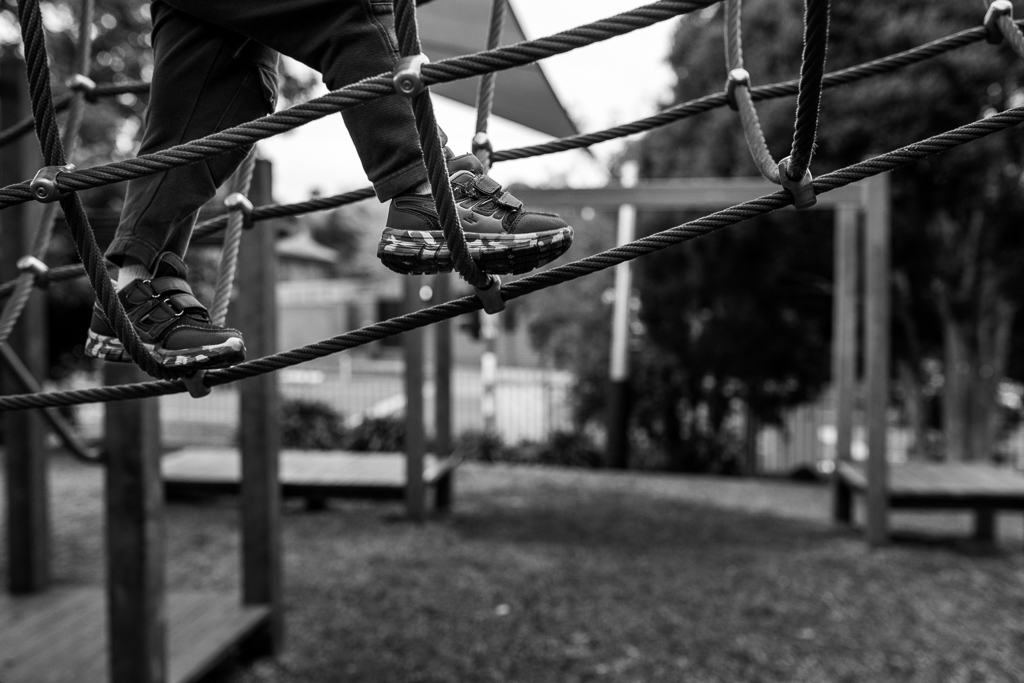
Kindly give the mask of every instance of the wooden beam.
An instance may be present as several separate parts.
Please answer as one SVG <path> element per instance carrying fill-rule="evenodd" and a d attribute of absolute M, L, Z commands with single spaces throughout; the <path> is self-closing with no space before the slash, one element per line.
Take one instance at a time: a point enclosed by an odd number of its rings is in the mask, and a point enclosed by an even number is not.
<path fill-rule="evenodd" d="M 513 195 L 532 207 L 584 207 L 613 210 L 624 204 L 631 204 L 646 210 L 657 209 L 678 210 L 682 208 L 700 210 L 716 210 L 771 194 L 781 188 L 761 179 L 737 178 L 718 178 L 714 179 L 683 179 L 643 180 L 634 187 L 612 186 L 601 188 L 573 189 L 537 189 L 518 185 L 511 188 Z M 861 182 L 819 195 L 815 208 L 832 208 L 844 204 L 861 204 L 864 190 Z"/>
<path fill-rule="evenodd" d="M 835 282 L 833 290 L 833 365 L 832 373 L 835 396 L 835 470 L 832 475 L 833 493 L 833 518 L 837 521 L 852 522 L 852 493 L 839 474 L 839 464 L 851 460 L 854 403 L 856 390 L 857 324 L 857 308 L 859 259 L 859 206 L 852 204 L 843 204 L 836 208 L 835 229 Z"/>
<path fill-rule="evenodd" d="M 5 471 L 8 574 L 8 589 L 16 595 L 44 590 L 50 582 L 50 530 L 46 454 L 44 448 L 44 427 L 41 414 L 34 410 L 3 414 L 2 425 L 5 442 Z M 8 281 L 18 276 L 17 259 L 29 253 L 41 213 L 41 205 L 30 202 L 4 210 L 0 219 L 0 281 Z M 47 369 L 45 297 L 42 291 L 36 290 L 32 295 L 9 339 L 10 346 L 36 378 L 43 377 Z M 0 128 L 6 128 L 31 114 L 23 62 L 8 49 L 0 62 Z M 43 164 L 35 136 L 28 135 L 0 150 L 0 184 L 9 185 L 33 176 Z M 0 376 L 0 392 L 7 394 L 21 393 L 22 388 L 16 376 L 5 367 Z"/>
<path fill-rule="evenodd" d="M 163 488 L 160 469 L 160 431 L 158 398 L 106 403 L 105 415 L 107 459 L 105 468 L 106 498 L 107 577 L 110 683 L 163 683 L 167 680 L 166 617 Z M 109 363 L 105 367 L 105 382 L 110 385 L 147 381 L 152 379 L 134 365 Z"/>
<path fill-rule="evenodd" d="M 268 373 L 240 382 L 240 448 L 242 459 L 241 507 L 242 527 L 242 600 L 245 605 L 265 605 L 271 608 L 271 616 L 264 631 L 249 643 L 247 654 L 254 656 L 275 654 L 283 646 L 283 622 L 281 568 L 279 460 L 280 456 L 280 427 L 278 373 Z M 245 340 L 248 358 L 258 358 L 277 351 L 277 330 L 275 224 L 271 221 L 260 223 L 245 233 L 241 242 L 237 280 L 242 295 L 234 304 L 234 319 Z M 257 160 L 250 195 L 255 205 L 272 203 L 272 173 L 270 161 Z"/>
<path fill-rule="evenodd" d="M 426 493 L 423 476 L 425 449 L 423 384 L 424 374 L 424 331 L 420 328 L 402 334 L 405 361 L 406 427 L 405 443 L 406 459 L 406 504 L 409 517 L 416 522 L 424 522 L 426 515 Z M 405 311 L 410 312 L 421 309 L 420 292 L 423 281 L 422 276 L 408 276 L 404 278 L 405 292 Z"/>
<path fill-rule="evenodd" d="M 867 537 L 869 545 L 878 546 L 888 542 L 888 472 L 887 449 L 890 347 L 890 205 L 889 174 L 884 174 L 868 179 L 868 200 L 866 210 L 866 280 L 865 289 L 866 303 L 865 326 L 866 351 L 868 448 Z"/>

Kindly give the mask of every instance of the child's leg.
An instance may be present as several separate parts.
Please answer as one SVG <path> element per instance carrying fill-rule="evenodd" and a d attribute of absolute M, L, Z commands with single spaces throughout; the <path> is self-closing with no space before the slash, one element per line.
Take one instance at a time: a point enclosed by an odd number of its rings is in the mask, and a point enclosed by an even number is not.
<path fill-rule="evenodd" d="M 392 69 L 399 56 L 394 31 L 391 0 L 164 0 L 168 4 L 193 16 L 249 38 L 291 57 L 321 72 L 328 87 L 336 89 Z M 412 112 L 408 101 L 398 95 L 375 100 L 342 113 L 367 175 L 381 200 L 386 200 L 423 182 L 426 176 Z"/>
<path fill-rule="evenodd" d="M 159 151 L 272 112 L 276 95 L 276 53 L 242 36 L 199 21 L 158 1 L 152 3 L 155 64 L 141 153 Z M 152 270 L 162 253 L 184 257 L 198 209 L 209 200 L 245 157 L 247 150 L 241 149 L 208 160 L 130 182 L 119 228 L 106 256 L 116 265 Z"/>

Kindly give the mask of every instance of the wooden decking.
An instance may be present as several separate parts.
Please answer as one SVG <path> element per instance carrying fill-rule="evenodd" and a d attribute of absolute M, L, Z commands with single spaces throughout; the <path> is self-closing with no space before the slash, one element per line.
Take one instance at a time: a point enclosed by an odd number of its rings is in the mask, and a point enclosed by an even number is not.
<path fill-rule="evenodd" d="M 281 452 L 280 475 L 283 496 L 312 497 L 402 499 L 406 484 L 405 457 L 402 453 L 355 453 L 340 451 L 307 451 L 285 450 Z M 168 496 L 202 493 L 233 494 L 238 492 L 241 466 L 238 450 L 223 448 L 189 448 L 163 456 L 162 472 Z M 427 454 L 424 464 L 424 481 L 429 486 L 435 486 L 452 471 L 458 461 L 454 458 L 440 459 Z"/>
<path fill-rule="evenodd" d="M 914 463 L 890 466 L 886 492 L 888 507 L 895 509 L 960 509 L 973 511 L 975 519 L 975 538 L 989 542 L 995 538 L 996 513 L 1000 510 L 1024 510 L 1024 474 L 1011 468 L 982 464 L 935 464 Z M 868 485 L 865 465 L 858 463 L 841 462 L 837 470 L 835 515 L 837 520 L 849 522 L 853 517 L 853 493 L 867 493 Z"/>
<path fill-rule="evenodd" d="M 942 508 L 965 508 L 984 507 L 1024 509 L 1024 474 L 1011 468 L 980 464 L 915 464 L 894 465 L 889 468 L 888 495 L 891 507 Z M 858 463 L 840 463 L 839 474 L 854 491 L 862 492 L 867 490 L 866 467 Z"/>
<path fill-rule="evenodd" d="M 106 599 L 101 588 L 55 589 L 38 595 L 16 597 L 0 594 L 0 680 L 4 683 L 107 683 L 108 675 Z M 269 608 L 241 606 L 237 597 L 206 593 L 170 593 L 167 597 L 169 683 L 191 683 L 207 672 L 269 618 Z"/>

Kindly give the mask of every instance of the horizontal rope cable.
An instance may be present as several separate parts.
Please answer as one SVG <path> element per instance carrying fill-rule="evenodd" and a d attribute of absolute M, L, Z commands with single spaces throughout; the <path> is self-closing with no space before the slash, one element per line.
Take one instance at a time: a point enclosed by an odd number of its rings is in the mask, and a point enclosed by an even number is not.
<path fill-rule="evenodd" d="M 290 130 L 304 124 L 378 98 L 394 94 L 391 72 L 375 76 L 274 114 L 165 150 L 123 161 L 61 174 L 55 182 L 60 192 L 80 191 L 142 177 L 197 162 Z M 640 8 L 543 38 L 425 65 L 422 70 L 424 82 L 429 85 L 473 77 L 489 72 L 509 69 L 615 37 L 715 4 L 716 0 L 662 0 Z M 0 188 L 0 209 L 31 201 L 28 181 Z"/>
<path fill-rule="evenodd" d="M 596 132 L 571 136 L 541 144 L 493 152 L 492 160 L 496 162 L 521 159 L 579 149 L 661 127 L 727 105 L 727 99 L 724 91 L 676 105 L 649 117 Z M 973 28 L 888 56 L 826 74 L 823 80 L 823 88 L 830 88 L 852 83 L 874 76 L 887 74 L 984 40 L 986 35 L 985 28 Z M 329 197 L 320 197 L 292 204 L 272 204 L 255 207 L 253 221 L 295 216 L 311 212 L 331 209 L 374 197 L 375 193 L 371 186 Z M 751 88 L 752 100 L 757 101 L 796 95 L 798 91 L 798 79 Z M 79 263 L 53 268 L 38 280 L 46 283 L 59 282 L 84 276 L 86 271 Z M 193 233 L 194 240 L 210 237 L 227 226 L 228 214 L 198 223 Z M 8 296 L 14 287 L 16 281 L 0 284 L 0 298 Z M 1024 24 L 1024 19 L 1014 22 L 1018 28 Z M 144 83 L 136 83 L 135 87 L 149 87 Z"/>
<path fill-rule="evenodd" d="M 502 298 L 508 301 L 612 267 L 619 264 L 710 233 L 751 218 L 767 214 L 792 203 L 792 197 L 784 190 L 775 192 L 586 258 L 511 282 L 502 287 Z M 207 386 L 218 386 L 278 370 L 359 346 L 480 309 L 482 304 L 475 294 L 404 315 L 306 346 L 207 373 Z M 909 164 L 1017 125 L 1024 122 L 1024 107 L 1018 107 L 940 134 L 859 163 L 821 176 L 813 181 L 815 192 L 821 194 Z M 100 387 L 91 389 L 0 397 L 0 411 L 14 410 L 142 398 L 185 392 L 185 386 L 177 381 L 158 381 L 136 384 Z"/>

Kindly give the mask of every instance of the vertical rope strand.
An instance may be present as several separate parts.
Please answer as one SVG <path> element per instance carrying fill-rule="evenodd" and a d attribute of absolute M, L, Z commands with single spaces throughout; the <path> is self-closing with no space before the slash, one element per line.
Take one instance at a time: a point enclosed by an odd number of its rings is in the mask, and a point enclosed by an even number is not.
<path fill-rule="evenodd" d="M 225 325 L 236 273 L 239 250 L 245 220 L 241 211 L 231 211 L 225 231 L 214 301 L 210 311 L 211 322 L 221 326 Z M 242 164 L 234 173 L 231 180 L 230 193 L 238 193 L 248 196 L 256 160 L 255 148 L 253 148 L 246 157 Z"/>
<path fill-rule="evenodd" d="M 791 180 L 798 180 L 803 177 L 809 167 L 815 146 L 824 72 L 828 42 L 830 0 L 805 0 L 805 35 L 793 142 L 790 155 L 789 176 Z"/>
<path fill-rule="evenodd" d="M 490 277 L 479 268 L 470 256 L 458 217 L 441 140 L 428 88 L 411 99 L 425 162 L 441 227 L 456 270 L 468 282 L 475 287 L 485 289 L 490 285 Z M 414 0 L 395 0 L 396 29 L 402 56 L 419 55 L 421 51 Z"/>
<path fill-rule="evenodd" d="M 115 293 L 106 269 L 106 264 L 95 238 L 80 198 L 76 192 L 59 200 L 80 256 L 106 315 L 117 336 L 132 359 L 149 374 L 160 379 L 168 379 L 177 375 L 161 365 L 143 345 Z M 49 78 L 49 68 L 40 8 L 38 0 L 18 0 L 18 13 L 22 34 L 28 79 L 36 130 L 45 162 L 48 166 L 61 166 L 67 163 L 57 127 Z"/>

